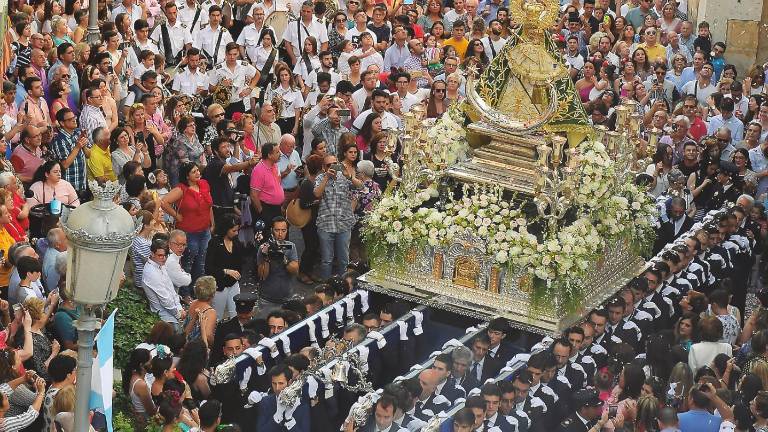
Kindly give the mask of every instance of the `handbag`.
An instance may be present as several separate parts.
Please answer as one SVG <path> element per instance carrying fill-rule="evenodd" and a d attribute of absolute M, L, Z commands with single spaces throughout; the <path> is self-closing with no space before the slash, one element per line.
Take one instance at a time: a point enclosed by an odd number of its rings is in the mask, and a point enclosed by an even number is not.
<path fill-rule="evenodd" d="M 290 224 L 295 226 L 299 228 L 302 228 L 308 224 L 311 219 L 312 215 L 311 208 L 305 209 L 301 208 L 299 198 L 293 198 L 289 203 L 286 209 L 286 218 Z"/>

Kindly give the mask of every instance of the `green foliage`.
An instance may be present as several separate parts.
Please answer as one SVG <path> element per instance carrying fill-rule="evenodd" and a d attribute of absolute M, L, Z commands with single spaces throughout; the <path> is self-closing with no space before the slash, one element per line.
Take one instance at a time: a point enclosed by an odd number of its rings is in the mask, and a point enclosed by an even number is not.
<path fill-rule="evenodd" d="M 115 309 L 119 308 L 116 316 L 114 342 L 114 366 L 120 369 L 126 364 L 133 349 L 144 340 L 154 324 L 160 319 L 149 309 L 149 305 L 143 293 L 136 290 L 129 279 L 121 288 L 116 298 L 106 306 L 106 317 Z"/>

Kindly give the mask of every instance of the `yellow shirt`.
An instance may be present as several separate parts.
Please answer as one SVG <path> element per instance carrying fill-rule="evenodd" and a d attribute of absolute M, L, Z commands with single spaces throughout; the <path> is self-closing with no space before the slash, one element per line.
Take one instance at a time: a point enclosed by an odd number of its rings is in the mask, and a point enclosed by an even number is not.
<path fill-rule="evenodd" d="M 465 38 L 460 39 L 462 40 L 457 41 L 452 37 L 443 42 L 443 45 L 453 46 L 456 50 L 457 54 L 463 62 L 465 55 L 468 47 L 469 41 Z"/>
<path fill-rule="evenodd" d="M 658 43 L 652 47 L 647 46 L 646 43 L 641 43 L 637 45 L 637 48 L 643 48 L 646 52 L 648 60 L 651 64 L 656 63 L 657 59 L 661 59 L 662 61 L 666 62 L 666 50 L 664 46 Z"/>
<path fill-rule="evenodd" d="M 98 177 L 106 177 L 107 180 L 116 181 L 117 177 L 113 171 L 112 164 L 111 154 L 108 148 L 104 150 L 97 145 L 94 145 L 91 150 L 91 154 L 87 161 L 88 179 L 93 180 Z"/>
<path fill-rule="evenodd" d="M 2 250 L 4 259 L 7 263 L 7 258 L 9 255 L 9 248 L 16 242 L 13 238 L 7 231 L 5 228 L 0 227 L 0 250 Z M 5 286 L 6 288 L 9 284 L 9 280 L 11 272 L 13 268 L 12 266 L 0 265 L 0 286 Z"/>

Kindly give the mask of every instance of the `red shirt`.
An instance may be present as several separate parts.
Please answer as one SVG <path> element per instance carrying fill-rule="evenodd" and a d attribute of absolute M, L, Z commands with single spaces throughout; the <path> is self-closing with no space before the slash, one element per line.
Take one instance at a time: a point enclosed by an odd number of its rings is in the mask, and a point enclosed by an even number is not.
<path fill-rule="evenodd" d="M 251 176 L 250 188 L 260 192 L 259 198 L 262 203 L 273 205 L 282 205 L 284 201 L 284 192 L 282 188 L 280 176 L 276 164 L 262 160 L 253 168 Z"/>
<path fill-rule="evenodd" d="M 26 200 L 17 193 L 13 193 L 13 209 L 10 209 L 10 213 L 21 228 L 25 231 L 29 229 L 29 218 L 22 219 L 18 219 L 18 215 L 19 215 L 23 207 L 26 203 Z"/>
<path fill-rule="evenodd" d="M 707 134 L 707 126 L 701 118 L 697 116 L 693 122 L 692 122 L 688 133 L 694 140 L 698 142 L 701 138 Z"/>
<path fill-rule="evenodd" d="M 182 183 L 177 185 L 182 191 L 182 198 L 177 204 L 177 212 L 182 215 L 182 222 L 177 222 L 176 227 L 188 233 L 194 233 L 204 231 L 210 229 L 211 225 L 211 215 L 212 199 L 208 182 L 206 180 L 200 179 L 198 183 L 199 192 L 194 190 Z"/>

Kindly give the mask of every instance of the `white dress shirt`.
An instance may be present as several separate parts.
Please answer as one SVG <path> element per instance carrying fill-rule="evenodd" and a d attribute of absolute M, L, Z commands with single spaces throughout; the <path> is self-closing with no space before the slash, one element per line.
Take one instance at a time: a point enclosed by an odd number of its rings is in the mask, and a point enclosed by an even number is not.
<path fill-rule="evenodd" d="M 150 308 L 153 312 L 158 313 L 163 321 L 175 323 L 179 322 L 178 318 L 182 309 L 178 295 L 175 290 L 173 283 L 165 266 L 161 266 L 150 258 L 145 265 L 143 275 L 144 291 L 150 304 Z"/>
<path fill-rule="evenodd" d="M 189 285 L 191 282 L 191 275 L 182 268 L 180 262 L 181 257 L 177 256 L 175 253 L 171 252 L 168 256 L 166 260 L 165 268 L 176 290 L 180 287 Z"/>

